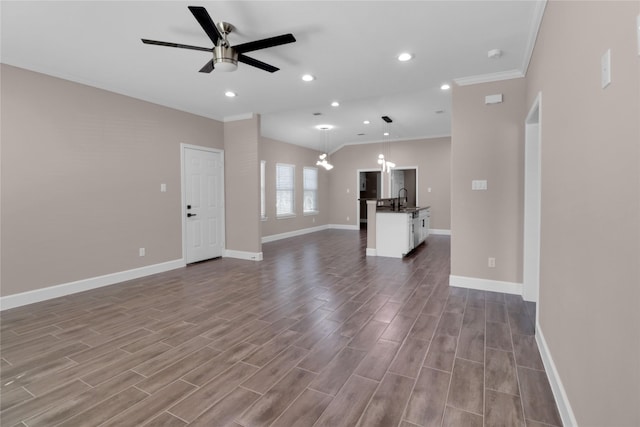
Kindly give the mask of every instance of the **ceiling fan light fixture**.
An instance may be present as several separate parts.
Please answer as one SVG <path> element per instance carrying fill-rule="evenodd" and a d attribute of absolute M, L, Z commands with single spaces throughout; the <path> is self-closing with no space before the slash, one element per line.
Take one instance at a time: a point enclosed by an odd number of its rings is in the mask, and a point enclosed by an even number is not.
<path fill-rule="evenodd" d="M 226 72 L 231 72 L 236 70 L 238 61 L 238 55 L 233 48 L 221 45 L 214 48 L 214 66 L 217 71 Z"/>

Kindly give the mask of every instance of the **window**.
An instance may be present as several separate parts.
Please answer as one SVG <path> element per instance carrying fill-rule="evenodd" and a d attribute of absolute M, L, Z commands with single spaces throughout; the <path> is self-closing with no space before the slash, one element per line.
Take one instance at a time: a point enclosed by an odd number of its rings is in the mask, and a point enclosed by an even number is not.
<path fill-rule="evenodd" d="M 276 164 L 276 217 L 292 216 L 295 215 L 294 196 L 294 184 L 295 166 L 286 164 Z"/>
<path fill-rule="evenodd" d="M 260 165 L 260 197 L 261 209 L 260 211 L 261 219 L 266 219 L 266 201 L 265 188 L 266 184 L 265 175 L 266 162 L 261 160 Z"/>
<path fill-rule="evenodd" d="M 303 212 L 305 214 L 317 213 L 318 209 L 317 204 L 317 197 L 318 181 L 317 168 L 305 167 L 303 170 L 303 183 L 304 189 Z"/>

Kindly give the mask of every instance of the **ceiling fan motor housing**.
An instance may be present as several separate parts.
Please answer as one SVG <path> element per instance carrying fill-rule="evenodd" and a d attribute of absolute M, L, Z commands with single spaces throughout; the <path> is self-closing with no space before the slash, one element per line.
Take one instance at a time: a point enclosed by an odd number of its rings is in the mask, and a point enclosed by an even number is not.
<path fill-rule="evenodd" d="M 238 55 L 236 51 L 231 47 L 221 45 L 214 48 L 214 61 L 215 69 L 219 71 L 226 71 L 224 72 L 234 71 L 237 69 Z"/>

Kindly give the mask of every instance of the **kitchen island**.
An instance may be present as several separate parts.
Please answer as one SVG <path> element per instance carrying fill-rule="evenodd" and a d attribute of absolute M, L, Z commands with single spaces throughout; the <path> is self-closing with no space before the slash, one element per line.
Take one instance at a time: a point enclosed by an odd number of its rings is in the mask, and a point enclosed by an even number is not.
<path fill-rule="evenodd" d="M 386 209 L 376 209 L 375 228 L 376 256 L 384 256 L 388 257 L 401 258 L 407 255 L 415 248 L 425 241 L 429 233 L 430 206 L 422 207 L 407 208 L 398 210 Z"/>

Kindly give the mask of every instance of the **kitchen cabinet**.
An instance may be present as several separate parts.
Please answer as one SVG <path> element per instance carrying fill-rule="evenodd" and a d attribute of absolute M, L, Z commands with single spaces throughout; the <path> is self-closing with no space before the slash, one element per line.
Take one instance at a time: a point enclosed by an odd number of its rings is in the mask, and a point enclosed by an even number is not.
<path fill-rule="evenodd" d="M 429 208 L 417 208 L 406 211 L 380 211 L 376 212 L 376 255 L 389 257 L 400 258 L 406 255 L 425 240 L 428 236 L 429 218 Z"/>
<path fill-rule="evenodd" d="M 424 242 L 429 234 L 430 212 L 430 208 L 426 208 L 419 211 L 419 224 L 420 242 Z"/>

